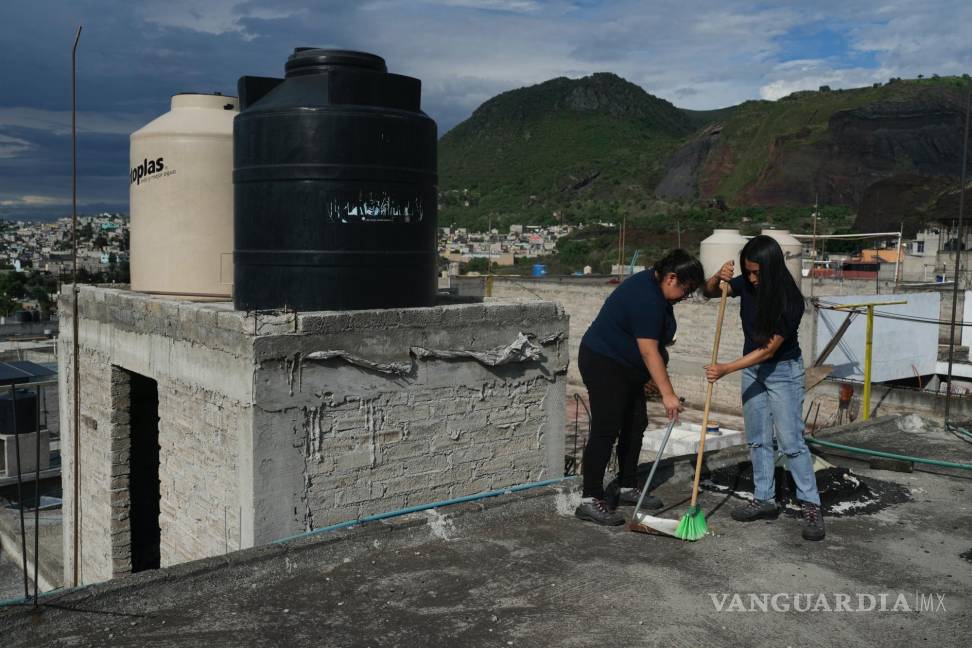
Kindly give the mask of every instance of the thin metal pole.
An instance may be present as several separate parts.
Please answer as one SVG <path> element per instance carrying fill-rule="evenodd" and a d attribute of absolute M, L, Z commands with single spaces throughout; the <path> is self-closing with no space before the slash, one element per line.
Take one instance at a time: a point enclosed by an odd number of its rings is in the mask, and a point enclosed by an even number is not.
<path fill-rule="evenodd" d="M 866 421 L 870 418 L 871 373 L 872 355 L 873 325 L 874 306 L 870 304 L 867 307 L 866 336 L 864 376 L 863 397 L 863 414 L 862 419 Z"/>
<path fill-rule="evenodd" d="M 40 532 L 39 515 L 39 511 L 41 502 L 40 487 L 40 465 L 41 447 L 40 440 L 41 432 L 40 427 L 41 399 L 44 388 L 36 385 L 35 390 L 36 403 L 35 416 L 36 423 L 35 428 L 36 435 L 35 440 L 35 524 L 34 551 L 34 607 L 36 608 L 38 604 L 39 580 L 38 576 L 40 556 L 39 551 L 39 536 Z"/>
<path fill-rule="evenodd" d="M 817 247 L 816 249 L 817 236 L 818 198 L 815 194 L 815 200 L 813 216 L 813 226 L 812 247 L 811 264 L 809 276 L 810 276 L 810 294 L 811 300 L 814 296 L 814 273 L 816 265 L 817 255 Z"/>
<path fill-rule="evenodd" d="M 899 279 L 899 264 L 900 260 L 901 250 L 903 231 L 903 223 L 901 223 L 898 236 L 895 263 L 894 284 L 896 290 L 898 285 Z"/>
<path fill-rule="evenodd" d="M 962 231 L 964 211 L 964 199 L 966 191 L 966 180 L 970 111 L 972 111 L 972 79 L 969 79 L 964 132 L 961 181 L 959 199 L 959 210 L 957 227 L 958 235 L 955 253 L 956 255 L 953 282 L 952 307 L 949 342 L 947 380 L 948 378 L 948 386 L 946 390 L 944 420 L 947 427 L 950 420 L 950 400 L 952 389 L 951 385 L 953 368 L 957 306 L 957 300 L 962 242 Z"/>
<path fill-rule="evenodd" d="M 17 421 L 17 387 L 15 383 L 11 386 L 12 406 L 12 420 L 15 443 L 17 484 L 17 493 L 19 508 L 21 539 L 21 547 L 24 595 L 25 600 L 29 597 L 28 574 L 25 527 L 24 502 L 22 487 L 22 462 L 20 436 Z"/>
<path fill-rule="evenodd" d="M 36 385 L 35 390 L 35 490 L 34 565 L 34 596 L 33 605 L 36 609 L 38 602 L 39 582 L 38 577 L 40 556 L 39 555 L 39 537 L 40 531 L 39 516 L 39 512 L 41 500 L 40 489 L 40 459 L 41 453 L 40 434 L 40 403 L 42 387 Z"/>
<path fill-rule="evenodd" d="M 77 157 L 76 134 L 76 62 L 78 45 L 83 25 L 79 25 L 72 50 L 72 75 L 71 92 L 72 114 L 72 238 L 73 242 L 72 263 L 72 304 L 73 390 L 73 479 L 74 483 L 73 498 L 73 584 L 76 588 L 79 584 L 79 553 L 81 516 L 80 511 L 80 427 L 79 322 L 77 271 Z"/>

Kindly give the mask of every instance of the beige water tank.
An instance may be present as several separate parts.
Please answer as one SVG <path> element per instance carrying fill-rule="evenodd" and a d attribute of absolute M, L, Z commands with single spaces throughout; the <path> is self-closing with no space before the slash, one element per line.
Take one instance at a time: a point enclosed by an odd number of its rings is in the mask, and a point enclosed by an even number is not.
<path fill-rule="evenodd" d="M 189 300 L 226 300 L 232 297 L 233 265 L 233 120 L 239 110 L 237 98 L 211 94 L 179 94 L 172 97 L 171 110 L 132 134 L 130 140 L 130 258 L 131 288 L 137 291 L 170 295 Z"/>
<path fill-rule="evenodd" d="M 779 243 L 783 251 L 786 265 L 798 288 L 802 281 L 802 265 L 803 245 L 800 241 L 790 234 L 790 230 L 778 229 L 765 229 L 760 233 L 774 239 Z"/>
<path fill-rule="evenodd" d="M 700 243 L 700 260 L 702 264 L 707 278 L 713 276 L 725 262 L 731 260 L 735 262 L 734 275 L 742 274 L 739 265 L 739 253 L 748 240 L 741 235 L 737 229 L 715 229 L 712 234 Z"/>

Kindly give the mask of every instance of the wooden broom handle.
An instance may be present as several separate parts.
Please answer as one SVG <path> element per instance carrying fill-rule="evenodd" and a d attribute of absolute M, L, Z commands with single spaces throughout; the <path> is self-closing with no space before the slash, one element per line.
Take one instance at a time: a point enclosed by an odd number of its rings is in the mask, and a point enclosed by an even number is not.
<path fill-rule="evenodd" d="M 714 382 L 708 382 L 707 386 L 697 459 L 690 507 L 694 507 L 697 502 L 708 422 L 714 386 Z M 724 281 L 720 282 L 721 296 L 710 364 L 716 364 L 718 360 L 718 355 L 729 285 Z"/>

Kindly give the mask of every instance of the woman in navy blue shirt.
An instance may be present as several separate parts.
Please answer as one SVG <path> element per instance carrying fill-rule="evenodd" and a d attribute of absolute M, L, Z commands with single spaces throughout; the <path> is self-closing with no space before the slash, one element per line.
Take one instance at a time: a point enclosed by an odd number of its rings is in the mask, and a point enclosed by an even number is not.
<path fill-rule="evenodd" d="M 578 365 L 589 396 L 591 415 L 591 431 L 583 456 L 583 499 L 574 514 L 581 519 L 605 525 L 623 525 L 624 519 L 616 510 L 617 502 L 633 503 L 637 501 L 637 467 L 647 418 L 644 386 L 651 378 L 657 387 L 669 418 L 676 418 L 680 408 L 680 400 L 673 390 L 666 368 L 668 357 L 666 346 L 673 341 L 676 325 L 672 305 L 693 292 L 705 279 L 700 262 L 683 250 L 674 250 L 651 268 L 633 275 L 619 285 L 607 299 L 581 341 Z M 616 441 L 619 473 L 615 489 L 607 500 L 603 484 L 606 468 Z M 661 501 L 647 497 L 642 506 L 661 507 Z"/>
<path fill-rule="evenodd" d="M 720 296 L 720 281 L 729 282 L 731 296 L 741 298 L 740 315 L 745 340 L 743 356 L 731 362 L 705 366 L 708 381 L 714 382 L 730 372 L 742 371 L 742 399 L 746 433 L 751 452 L 755 492 L 752 501 L 732 512 L 733 520 L 745 521 L 777 517 L 779 512 L 775 499 L 774 474 L 776 459 L 773 443 L 774 435 L 796 484 L 804 518 L 803 537 L 808 540 L 822 540 L 825 534 L 812 458 L 803 436 L 804 367 L 797 333 L 804 310 L 803 296 L 786 267 L 782 249 L 773 238 L 761 235 L 751 238 L 739 255 L 743 275 L 733 278 L 733 261 L 729 261 L 707 282 L 703 291 L 707 297 Z"/>

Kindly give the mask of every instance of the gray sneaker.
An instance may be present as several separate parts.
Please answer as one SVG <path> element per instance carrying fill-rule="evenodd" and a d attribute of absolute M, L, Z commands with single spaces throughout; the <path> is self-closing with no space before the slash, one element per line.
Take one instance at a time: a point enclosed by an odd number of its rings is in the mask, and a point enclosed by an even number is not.
<path fill-rule="evenodd" d="M 805 540 L 812 541 L 818 541 L 824 539 L 825 535 L 825 530 L 821 507 L 818 505 L 806 502 L 801 502 L 804 521 L 804 525 L 802 531 L 802 536 Z"/>
<path fill-rule="evenodd" d="M 760 519 L 776 519 L 780 513 L 775 501 L 769 500 L 761 501 L 763 500 L 752 499 L 747 503 L 735 509 L 731 512 L 732 519 L 741 522 L 745 522 L 754 521 Z"/>
<path fill-rule="evenodd" d="M 616 482 L 612 482 L 606 489 L 605 500 L 609 508 L 616 509 L 619 505 L 632 506 L 636 505 L 640 496 L 640 489 L 636 488 L 618 487 Z M 642 509 L 650 510 L 654 510 L 662 508 L 663 504 L 662 500 L 654 496 L 646 494 L 641 506 Z"/>
<path fill-rule="evenodd" d="M 616 511 L 611 509 L 604 500 L 594 499 L 583 501 L 575 511 L 575 516 L 583 520 L 588 521 L 607 526 L 615 526 L 624 524 L 625 520 L 623 516 Z"/>

